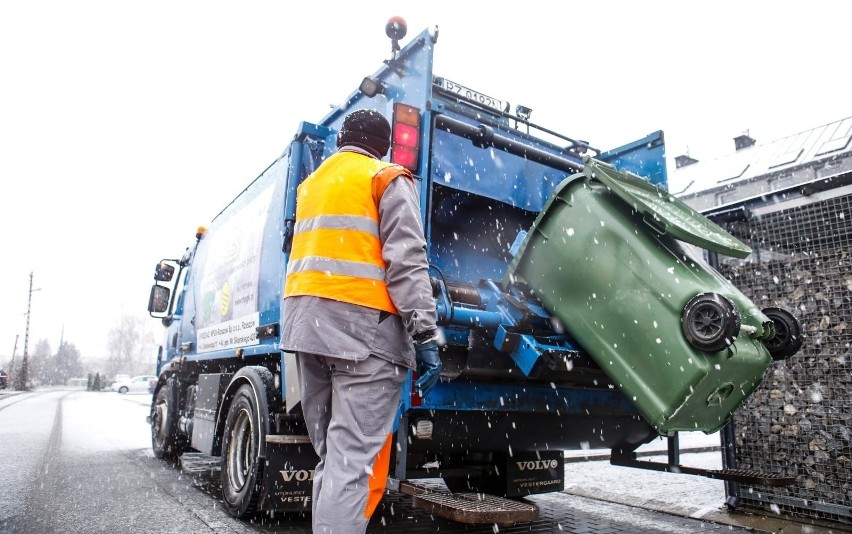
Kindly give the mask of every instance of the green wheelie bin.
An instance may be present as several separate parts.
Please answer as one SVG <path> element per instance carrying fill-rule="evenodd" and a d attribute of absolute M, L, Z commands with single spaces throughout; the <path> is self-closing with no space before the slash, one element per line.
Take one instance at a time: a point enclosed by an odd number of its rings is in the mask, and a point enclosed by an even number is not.
<path fill-rule="evenodd" d="M 630 173 L 620 172 L 610 165 L 586 157 L 583 171 L 563 181 L 555 190 L 522 243 L 503 280 L 504 287 L 513 284 L 533 294 L 634 403 L 639 411 L 661 434 L 677 431 L 717 432 L 759 384 L 775 354 L 770 353 L 780 318 L 766 314 L 704 261 L 702 248 L 744 259 L 751 249 L 721 228 L 663 190 Z M 785 357 L 800 347 L 800 331 L 779 350 Z M 784 311 L 780 324 L 795 327 L 796 319 Z"/>

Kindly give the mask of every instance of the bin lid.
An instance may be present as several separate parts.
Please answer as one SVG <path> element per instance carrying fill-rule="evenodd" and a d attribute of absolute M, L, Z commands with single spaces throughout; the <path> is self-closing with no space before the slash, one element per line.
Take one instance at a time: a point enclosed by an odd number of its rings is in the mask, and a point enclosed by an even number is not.
<path fill-rule="evenodd" d="M 726 255 L 742 259 L 751 254 L 751 248 L 712 221 L 666 191 L 631 173 L 618 171 L 612 166 L 587 157 L 583 174 L 606 185 L 609 189 L 642 214 L 649 225 L 660 233 L 668 234 L 680 240 Z"/>

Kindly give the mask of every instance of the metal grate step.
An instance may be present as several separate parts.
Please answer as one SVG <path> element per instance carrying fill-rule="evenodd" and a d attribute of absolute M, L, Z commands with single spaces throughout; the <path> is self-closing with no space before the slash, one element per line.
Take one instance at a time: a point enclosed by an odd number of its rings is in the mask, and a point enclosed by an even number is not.
<path fill-rule="evenodd" d="M 743 469 L 723 469 L 717 470 L 691 467 L 680 465 L 649 461 L 641 461 L 631 458 L 612 456 L 610 462 L 614 465 L 651 470 L 695 475 L 713 479 L 718 479 L 752 485 L 758 485 L 770 487 L 778 487 L 792 485 L 796 480 L 794 476 L 790 476 Z"/>
<path fill-rule="evenodd" d="M 208 478 L 218 477 L 221 470 L 221 458 L 208 455 L 196 452 L 188 452 L 181 455 L 180 460 L 180 468 L 183 473 L 192 476 Z"/>
<path fill-rule="evenodd" d="M 723 469 L 719 470 L 702 470 L 702 473 L 695 473 L 706 477 L 731 481 L 736 482 L 759 485 L 770 487 L 778 487 L 792 485 L 795 481 L 795 477 L 743 469 Z M 683 472 L 689 473 L 688 469 Z"/>
<path fill-rule="evenodd" d="M 505 526 L 520 523 L 536 522 L 539 518 L 539 508 L 531 503 L 478 493 L 451 493 L 444 491 L 437 491 L 428 484 L 422 485 L 402 481 L 399 485 L 399 492 L 411 495 L 413 505 L 435 516 L 466 524 L 496 524 Z"/>

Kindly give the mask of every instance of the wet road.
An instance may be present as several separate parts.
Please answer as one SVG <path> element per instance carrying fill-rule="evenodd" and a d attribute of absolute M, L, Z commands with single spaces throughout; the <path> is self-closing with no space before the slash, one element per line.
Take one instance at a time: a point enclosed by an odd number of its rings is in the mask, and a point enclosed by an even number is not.
<path fill-rule="evenodd" d="M 145 418 L 150 400 L 149 395 L 120 395 L 111 392 L 52 391 L 0 396 L 0 488 L 0 532 L 21 533 L 114 532 L 208 533 L 217 531 L 219 524 L 208 525 L 195 508 L 185 503 L 184 494 L 198 493 L 174 469 L 154 459 L 148 451 L 150 440 Z M 249 532 L 237 523 L 235 532 Z M 214 501 L 204 504 L 213 508 Z"/>
<path fill-rule="evenodd" d="M 295 515 L 275 517 L 260 516 L 250 521 L 235 521 L 220 508 L 217 482 L 187 477 L 176 468 L 152 457 L 149 428 L 145 421 L 150 400 L 149 395 L 120 395 L 111 392 L 47 391 L 0 396 L 0 533 L 77 533 L 106 532 L 159 533 L 240 533 L 247 532 L 309 533 L 309 518 Z M 613 532 L 646 533 L 743 532 L 747 530 L 559 493 L 531 499 L 542 509 L 540 522 L 509 527 L 463 525 L 438 519 L 412 507 L 409 497 L 395 495 L 386 497 L 368 529 L 370 533 L 465 532 L 478 533 L 513 532 Z"/>

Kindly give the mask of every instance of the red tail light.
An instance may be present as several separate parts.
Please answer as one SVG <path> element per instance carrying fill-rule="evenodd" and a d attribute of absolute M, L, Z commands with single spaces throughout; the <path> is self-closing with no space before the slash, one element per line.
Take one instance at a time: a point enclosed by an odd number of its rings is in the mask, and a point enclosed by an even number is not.
<path fill-rule="evenodd" d="M 417 170 L 419 157 L 420 127 L 420 114 L 418 108 L 395 102 L 394 108 L 392 142 L 391 161 L 400 165 L 414 172 Z"/>

